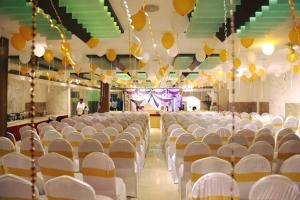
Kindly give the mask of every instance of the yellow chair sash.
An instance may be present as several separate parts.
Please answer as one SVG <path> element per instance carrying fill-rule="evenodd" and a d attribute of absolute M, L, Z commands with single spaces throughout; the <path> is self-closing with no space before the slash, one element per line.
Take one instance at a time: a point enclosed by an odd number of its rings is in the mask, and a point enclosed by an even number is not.
<path fill-rule="evenodd" d="M 135 153 L 133 152 L 109 152 L 109 156 L 112 158 L 126 158 L 131 159 L 135 158 Z"/>
<path fill-rule="evenodd" d="M 208 146 L 209 146 L 211 150 L 218 150 L 218 148 L 219 148 L 223 145 L 221 144 L 208 144 Z"/>
<path fill-rule="evenodd" d="M 191 178 L 192 182 L 196 182 L 198 179 L 204 175 L 206 174 L 195 173 L 191 173 Z"/>
<path fill-rule="evenodd" d="M 139 142 L 141 138 L 139 137 L 141 136 L 135 136 L 136 141 Z"/>
<path fill-rule="evenodd" d="M 69 171 L 61 169 L 50 168 L 44 167 L 40 167 L 40 170 L 43 175 L 47 176 L 56 177 L 64 175 L 66 175 L 74 177 L 74 173 L 73 171 Z"/>
<path fill-rule="evenodd" d="M 92 168 L 82 168 L 81 171 L 83 175 L 88 176 L 93 176 L 105 178 L 112 178 L 116 176 L 116 172 L 115 169 L 111 170 L 107 170 Z"/>
<path fill-rule="evenodd" d="M 12 174 L 23 177 L 31 177 L 31 170 L 29 169 L 14 168 L 12 167 L 5 167 L 4 169 L 6 173 Z"/>
<path fill-rule="evenodd" d="M 197 138 L 196 136 L 196 141 L 202 142 L 203 138 L 202 136 L 198 136 Z"/>
<path fill-rule="evenodd" d="M 0 165 L 0 175 L 5 174 L 5 171 L 2 165 Z"/>
<path fill-rule="evenodd" d="M 9 153 L 14 152 L 14 150 L 13 149 L 9 150 L 5 149 L 0 149 L 0 157 L 1 157 Z"/>
<path fill-rule="evenodd" d="M 49 140 L 43 140 L 42 142 L 43 146 L 47 146 L 53 141 Z"/>
<path fill-rule="evenodd" d="M 278 153 L 278 159 L 283 160 L 285 160 L 294 155 L 298 154 L 300 153 Z"/>
<path fill-rule="evenodd" d="M 240 162 L 238 161 L 242 158 L 240 157 L 233 157 L 221 156 L 217 156 L 220 158 L 227 161 L 231 162 L 235 164 L 238 162 Z"/>
<path fill-rule="evenodd" d="M 205 197 L 192 197 L 192 200 L 239 200 L 240 198 L 236 196 L 232 197 L 228 196 L 209 196 Z"/>
<path fill-rule="evenodd" d="M 116 138 L 116 136 L 112 136 L 111 134 L 110 139 L 112 141 L 114 141 Z"/>
<path fill-rule="evenodd" d="M 177 139 L 177 137 L 175 136 L 170 136 L 169 139 L 171 142 L 175 142 Z"/>
<path fill-rule="evenodd" d="M 259 180 L 261 178 L 267 176 L 271 174 L 270 172 L 255 172 L 251 173 L 246 173 L 240 174 L 234 173 L 234 177 L 237 182 L 255 182 Z"/>
<path fill-rule="evenodd" d="M 200 159 L 204 158 L 209 156 L 210 155 L 198 154 L 196 155 L 194 155 L 184 156 L 184 162 L 192 162 L 197 160 Z"/>
<path fill-rule="evenodd" d="M 68 158 L 73 159 L 73 152 L 67 151 L 52 151 L 48 153 L 54 152 L 64 156 Z"/>
<path fill-rule="evenodd" d="M 79 147 L 79 146 L 81 142 L 79 141 L 70 141 L 71 145 L 74 147 Z"/>
<path fill-rule="evenodd" d="M 289 178 L 293 181 L 296 182 L 300 182 L 300 173 L 298 172 L 281 172 L 280 174 Z"/>
<path fill-rule="evenodd" d="M 109 148 L 110 147 L 110 143 L 101 143 L 104 149 L 105 148 Z"/>
<path fill-rule="evenodd" d="M 73 199 L 59 197 L 55 197 L 47 195 L 47 199 L 50 200 L 71 200 Z"/>
<path fill-rule="evenodd" d="M 34 157 L 40 157 L 44 155 L 44 152 L 42 151 L 34 151 Z M 21 153 L 27 156 L 31 157 L 31 151 L 29 150 L 22 150 L 24 149 L 20 150 Z"/>
<path fill-rule="evenodd" d="M 78 157 L 81 159 L 85 158 L 88 154 L 92 153 L 93 151 L 89 152 L 78 152 Z"/>
<path fill-rule="evenodd" d="M 188 144 L 176 144 L 176 149 L 179 150 L 184 150 L 187 145 Z"/>
<path fill-rule="evenodd" d="M 271 161 L 273 160 L 273 155 L 261 155 L 264 157 L 268 160 Z"/>

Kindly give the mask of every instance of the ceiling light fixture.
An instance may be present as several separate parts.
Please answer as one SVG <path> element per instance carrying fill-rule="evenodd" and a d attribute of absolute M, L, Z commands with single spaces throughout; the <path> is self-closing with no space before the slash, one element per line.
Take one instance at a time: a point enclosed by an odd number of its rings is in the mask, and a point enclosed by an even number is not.
<path fill-rule="evenodd" d="M 262 49 L 262 51 L 264 54 L 270 56 L 268 55 L 272 55 L 275 49 L 274 44 L 270 42 L 266 42 L 268 43 L 263 43 L 261 47 Z"/>

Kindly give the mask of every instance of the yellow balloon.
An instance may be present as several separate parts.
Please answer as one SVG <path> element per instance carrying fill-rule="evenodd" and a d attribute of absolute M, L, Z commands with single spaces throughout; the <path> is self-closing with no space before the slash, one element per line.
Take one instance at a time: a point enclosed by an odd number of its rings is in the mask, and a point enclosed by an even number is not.
<path fill-rule="evenodd" d="M 17 33 L 13 35 L 11 39 L 11 43 L 13 47 L 17 50 L 21 50 L 25 48 L 26 42 L 26 41 L 22 36 L 20 33 Z"/>
<path fill-rule="evenodd" d="M 133 25 L 135 30 L 137 31 L 141 31 L 145 25 L 146 23 L 146 16 L 144 11 L 143 10 L 139 10 L 138 12 L 131 16 L 132 24 Z"/>
<path fill-rule="evenodd" d="M 221 70 L 218 70 L 216 73 L 217 78 L 222 78 L 224 74 L 225 73 Z"/>
<path fill-rule="evenodd" d="M 145 67 L 145 63 L 143 63 L 143 62 L 139 60 L 138 63 L 138 67 L 141 68 Z"/>
<path fill-rule="evenodd" d="M 213 54 L 214 53 L 214 49 L 207 46 L 209 45 L 205 44 L 204 47 L 204 51 L 207 56 L 209 56 Z"/>
<path fill-rule="evenodd" d="M 102 81 L 105 79 L 105 76 L 102 72 L 99 76 L 99 80 Z"/>
<path fill-rule="evenodd" d="M 248 79 L 246 75 L 243 75 L 241 78 L 242 81 L 247 81 Z"/>
<path fill-rule="evenodd" d="M 162 37 L 161 40 L 162 43 L 165 48 L 168 49 L 172 48 L 174 44 L 175 40 L 173 33 L 169 32 L 165 32 Z"/>
<path fill-rule="evenodd" d="M 289 35 L 289 41 L 290 39 L 291 43 L 296 44 L 300 44 L 300 26 L 293 26 L 291 30 L 290 31 L 288 37 Z"/>
<path fill-rule="evenodd" d="M 258 70 L 257 74 L 260 78 L 261 77 L 265 76 L 265 70 L 266 69 L 262 68 Z"/>
<path fill-rule="evenodd" d="M 23 38 L 27 41 L 33 40 L 32 39 L 32 29 L 24 25 L 22 25 L 19 27 L 19 31 Z"/>
<path fill-rule="evenodd" d="M 173 4 L 174 8 L 179 15 L 184 16 L 186 15 L 192 11 L 195 5 L 195 0 L 173 0 Z"/>
<path fill-rule="evenodd" d="M 249 48 L 254 42 L 254 38 L 241 38 L 240 40 L 242 45 L 246 48 Z"/>
<path fill-rule="evenodd" d="M 47 49 L 44 54 L 43 57 L 45 61 L 49 64 L 51 64 L 54 58 L 54 54 L 52 50 Z"/>
<path fill-rule="evenodd" d="M 99 43 L 99 39 L 95 38 L 90 38 L 87 42 L 86 44 L 91 48 L 95 48 Z"/>
<path fill-rule="evenodd" d="M 295 73 L 299 73 L 300 71 L 300 64 L 298 65 L 294 65 L 292 68 L 292 72 Z"/>
<path fill-rule="evenodd" d="M 249 67 L 249 72 L 253 73 L 254 72 L 256 71 L 256 66 L 254 64 L 250 64 Z"/>
<path fill-rule="evenodd" d="M 108 76 L 112 76 L 113 72 L 111 69 L 106 71 L 108 72 L 106 73 Z"/>
<path fill-rule="evenodd" d="M 227 61 L 228 57 L 228 53 L 226 49 L 222 49 L 220 52 L 220 56 L 219 54 L 220 58 L 220 60 L 223 62 Z"/>
<path fill-rule="evenodd" d="M 235 58 L 233 64 L 233 65 L 237 70 L 241 65 L 241 60 L 239 58 Z"/>
<path fill-rule="evenodd" d="M 114 49 L 107 49 L 106 56 L 109 61 L 113 62 L 116 58 L 116 53 Z"/>
<path fill-rule="evenodd" d="M 289 53 L 287 57 L 288 61 L 292 63 L 298 60 L 298 56 L 299 57 L 297 53 L 296 52 L 293 52 Z"/>

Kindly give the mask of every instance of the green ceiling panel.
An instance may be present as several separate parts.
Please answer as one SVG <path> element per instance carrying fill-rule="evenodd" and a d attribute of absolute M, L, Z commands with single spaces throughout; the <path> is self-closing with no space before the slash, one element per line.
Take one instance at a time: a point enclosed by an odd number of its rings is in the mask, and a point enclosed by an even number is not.
<path fill-rule="evenodd" d="M 211 57 L 207 57 L 199 66 L 199 69 L 205 70 L 209 69 L 213 69 L 215 67 L 219 64 L 220 64 L 220 61 L 219 56 L 209 56 Z"/>
<path fill-rule="evenodd" d="M 11 19 L 19 21 L 22 24 L 24 24 L 30 27 L 31 27 L 31 17 L 32 13 L 31 4 L 29 3 L 25 0 L 0 0 L 0 11 L 1 15 L 5 15 L 11 18 Z M 44 36 L 49 40 L 56 40 L 61 39 L 59 34 L 57 30 L 51 27 L 49 21 L 46 19 L 40 14 L 38 14 L 37 17 L 37 32 L 43 36 Z M 66 37 L 69 38 L 71 37 L 71 33 L 65 29 L 65 28 L 60 25 L 58 26 L 62 29 L 63 29 L 66 34 Z"/>
<path fill-rule="evenodd" d="M 189 26 L 187 30 L 187 37 L 191 38 L 204 37 L 213 37 L 218 30 L 220 26 L 224 21 L 224 0 L 197 0 L 196 2 L 196 6 L 193 11 L 191 15 L 190 22 Z M 230 5 L 230 1 L 227 1 L 226 9 L 227 11 L 227 18 L 229 17 Z M 235 7 L 241 3 L 241 0 L 234 0 Z"/>
<path fill-rule="evenodd" d="M 66 11 L 71 14 L 73 19 L 77 19 L 80 24 L 90 32 L 93 37 L 100 38 L 116 38 L 120 37 L 121 33 L 120 27 L 118 26 L 108 8 L 105 4 L 105 0 L 89 0 L 88 3 L 84 1 L 80 0 L 59 0 L 59 5 L 62 7 L 66 7 Z"/>
<path fill-rule="evenodd" d="M 270 0 L 270 4 L 267 6 L 262 6 L 261 12 L 257 12 L 256 11 L 255 16 L 251 17 L 250 21 L 245 23 L 245 26 L 244 26 L 237 30 L 238 33 L 240 37 L 253 37 L 262 36 L 268 33 L 281 24 L 289 20 L 290 20 L 290 15 L 289 4 L 287 0 Z M 294 2 L 296 3 L 295 7 L 300 7 L 300 1 L 298 0 Z"/>
<path fill-rule="evenodd" d="M 177 56 L 174 60 L 173 67 L 174 65 L 174 69 L 181 69 L 179 70 L 185 69 L 191 65 L 193 63 L 194 57 L 190 56 Z"/>

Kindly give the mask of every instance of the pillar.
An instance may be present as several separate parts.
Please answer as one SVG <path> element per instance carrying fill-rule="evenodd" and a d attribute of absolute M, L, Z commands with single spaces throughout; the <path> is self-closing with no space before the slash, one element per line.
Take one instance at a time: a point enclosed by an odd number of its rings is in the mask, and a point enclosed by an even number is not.
<path fill-rule="evenodd" d="M 104 112 L 109 112 L 110 109 L 108 108 L 110 108 L 109 104 L 110 106 L 110 90 L 109 86 L 110 87 L 108 83 L 105 83 L 101 82 L 101 87 L 100 104 L 100 108 L 99 112 L 103 113 Z"/>
<path fill-rule="evenodd" d="M 8 39 L 1 37 L 0 40 L 0 136 L 4 136 L 6 134 L 7 128 L 7 97 L 8 77 L 8 50 L 9 44 Z"/>

